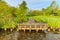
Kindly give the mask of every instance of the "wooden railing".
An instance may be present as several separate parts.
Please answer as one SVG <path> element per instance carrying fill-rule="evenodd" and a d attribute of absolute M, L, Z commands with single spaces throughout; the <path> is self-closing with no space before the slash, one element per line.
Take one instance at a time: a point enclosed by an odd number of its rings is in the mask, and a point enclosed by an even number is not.
<path fill-rule="evenodd" d="M 37 32 L 40 30 L 44 31 L 47 30 L 48 32 L 53 31 L 59 31 L 60 33 L 60 28 L 54 29 L 56 28 L 48 27 L 48 25 L 44 23 L 20 23 L 19 25 L 18 23 L 17 30 L 17 31 L 22 30 L 25 32 L 27 30 L 29 30 L 31 33 L 31 30 L 35 30 Z M 12 28 L 9 30 L 13 31 L 15 29 Z M 6 31 L 8 29 L 5 28 L 4 30 Z"/>
<path fill-rule="evenodd" d="M 30 31 L 33 30 L 39 31 L 37 30 L 43 30 L 41 31 L 47 30 L 48 25 L 47 24 L 35 23 L 37 24 L 31 23 L 33 24 L 27 23 L 29 24 L 23 23 L 22 24 L 18 24 L 18 26 L 17 31 L 21 30 L 25 30 L 23 31 L 28 30 Z"/>

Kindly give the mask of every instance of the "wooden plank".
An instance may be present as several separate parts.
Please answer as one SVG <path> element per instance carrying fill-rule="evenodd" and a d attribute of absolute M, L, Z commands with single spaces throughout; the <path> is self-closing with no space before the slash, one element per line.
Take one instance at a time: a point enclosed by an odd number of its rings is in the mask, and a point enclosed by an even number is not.
<path fill-rule="evenodd" d="M 32 23 L 33 24 L 27 23 L 29 24 L 21 23 L 23 24 L 19 24 L 18 27 L 19 30 L 46 30 L 48 28 L 46 26 L 48 25 L 42 24 L 44 25 L 40 24 L 36 24 Z"/>

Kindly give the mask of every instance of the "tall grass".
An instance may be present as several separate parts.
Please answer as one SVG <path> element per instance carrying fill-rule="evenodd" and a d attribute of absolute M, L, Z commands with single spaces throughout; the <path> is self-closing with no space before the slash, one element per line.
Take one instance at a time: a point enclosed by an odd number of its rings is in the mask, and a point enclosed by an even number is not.
<path fill-rule="evenodd" d="M 60 28 L 60 17 L 58 16 L 33 16 L 35 17 L 31 17 L 37 22 L 43 22 L 47 23 L 49 27 L 56 28 Z"/>

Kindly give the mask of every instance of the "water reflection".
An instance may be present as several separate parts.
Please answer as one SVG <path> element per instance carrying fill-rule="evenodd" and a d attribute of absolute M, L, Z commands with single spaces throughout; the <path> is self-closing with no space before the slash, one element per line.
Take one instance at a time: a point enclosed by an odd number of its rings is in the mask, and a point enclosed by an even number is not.
<path fill-rule="evenodd" d="M 27 33 L 20 32 L 19 35 L 18 40 L 44 40 L 42 39 L 46 37 L 46 35 L 42 33 L 38 33 L 34 32 L 30 33 L 26 32 Z"/>
<path fill-rule="evenodd" d="M 0 40 L 46 40 L 44 39 L 46 36 L 46 34 L 42 33 L 30 32 L 32 33 L 26 32 L 24 33 L 22 30 L 21 32 L 13 31 L 15 32 L 5 31 L 6 32 L 2 31 L 0 33 Z"/>
<path fill-rule="evenodd" d="M 39 33 L 32 31 L 31 33 L 29 32 L 25 32 L 25 33 L 22 31 L 16 32 L 18 31 L 9 32 L 11 31 L 0 31 L 0 40 L 60 40 L 60 34 L 56 34 L 50 33 L 45 34 L 44 32 L 37 32 Z"/>

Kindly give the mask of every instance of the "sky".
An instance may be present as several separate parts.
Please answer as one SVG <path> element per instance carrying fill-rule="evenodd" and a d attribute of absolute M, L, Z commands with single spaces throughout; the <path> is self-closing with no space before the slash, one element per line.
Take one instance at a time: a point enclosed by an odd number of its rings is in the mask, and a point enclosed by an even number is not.
<path fill-rule="evenodd" d="M 27 4 L 27 7 L 30 9 L 34 9 L 32 10 L 39 9 L 46 8 L 47 7 L 51 4 L 52 0 L 25 0 Z M 8 5 L 16 7 L 18 7 L 18 5 L 22 3 L 22 0 L 3 0 L 8 3 Z M 60 0 L 56 0 L 57 3 L 60 7 Z"/>

